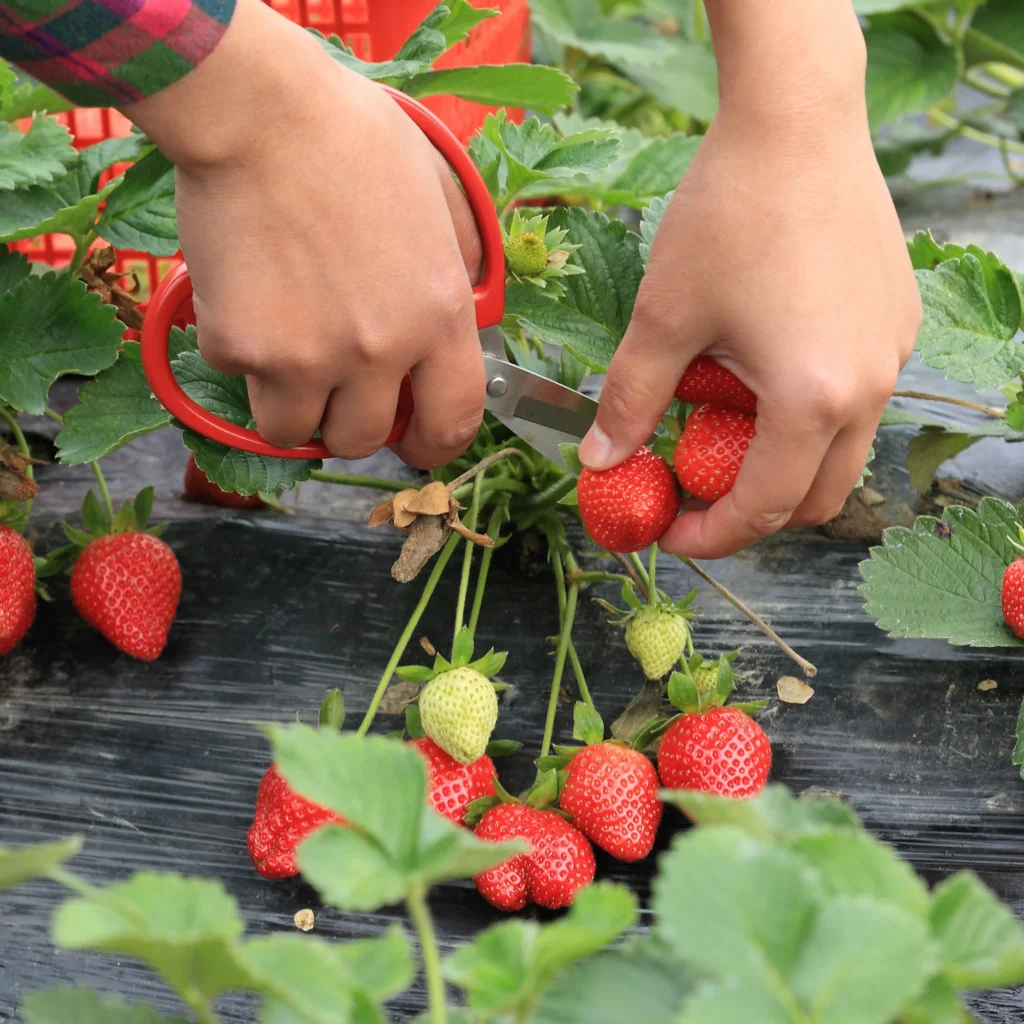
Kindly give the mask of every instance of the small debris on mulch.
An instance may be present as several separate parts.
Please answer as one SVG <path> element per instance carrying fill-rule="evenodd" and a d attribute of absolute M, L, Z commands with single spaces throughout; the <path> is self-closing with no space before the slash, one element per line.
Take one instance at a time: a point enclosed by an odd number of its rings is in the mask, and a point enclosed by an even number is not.
<path fill-rule="evenodd" d="M 995 680 L 987 679 L 977 683 L 977 688 L 979 691 L 986 692 L 997 689 L 998 684 Z"/>
<path fill-rule="evenodd" d="M 314 927 L 315 921 L 314 912 L 310 909 L 306 908 L 296 912 L 293 919 L 296 928 L 304 932 L 310 932 Z"/>
<path fill-rule="evenodd" d="M 810 685 L 792 676 L 782 676 L 777 683 L 777 692 L 779 700 L 785 703 L 801 705 L 807 703 L 813 696 L 815 691 Z"/>

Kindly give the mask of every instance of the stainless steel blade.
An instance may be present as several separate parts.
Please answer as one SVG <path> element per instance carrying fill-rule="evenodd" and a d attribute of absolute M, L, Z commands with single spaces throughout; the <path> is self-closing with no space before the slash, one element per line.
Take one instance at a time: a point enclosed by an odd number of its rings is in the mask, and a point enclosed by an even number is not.
<path fill-rule="evenodd" d="M 494 354 L 488 346 L 484 354 L 487 388 L 486 408 L 516 434 L 541 454 L 565 470 L 570 471 L 561 454 L 560 445 L 580 442 L 595 418 L 598 403 L 576 391 L 538 374 L 515 365 Z"/>

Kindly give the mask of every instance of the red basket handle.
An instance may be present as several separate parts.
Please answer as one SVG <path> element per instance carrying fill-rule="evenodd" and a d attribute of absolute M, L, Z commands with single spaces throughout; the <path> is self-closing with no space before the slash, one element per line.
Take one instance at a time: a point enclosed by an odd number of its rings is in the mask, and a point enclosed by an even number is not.
<path fill-rule="evenodd" d="M 184 264 L 174 268 L 157 287 L 146 311 L 141 332 L 141 352 L 143 369 L 155 397 L 179 421 L 204 437 L 250 453 L 296 459 L 321 459 L 331 454 L 319 439 L 287 450 L 270 444 L 255 431 L 229 422 L 206 410 L 186 394 L 172 374 L 168 349 L 170 331 L 175 319 L 193 294 L 192 281 Z M 505 265 L 501 229 L 487 186 L 466 150 L 446 125 L 412 97 L 384 86 L 403 110 L 423 132 L 455 172 L 467 196 L 483 246 L 484 274 L 481 283 L 473 288 L 477 327 L 481 329 L 498 324 L 503 317 Z M 391 440 L 400 439 L 393 430 Z"/>

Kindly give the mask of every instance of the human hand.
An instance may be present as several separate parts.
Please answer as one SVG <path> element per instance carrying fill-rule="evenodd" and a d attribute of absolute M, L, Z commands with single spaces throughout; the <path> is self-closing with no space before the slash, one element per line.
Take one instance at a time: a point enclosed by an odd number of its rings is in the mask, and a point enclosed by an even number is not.
<path fill-rule="evenodd" d="M 759 396 L 756 433 L 732 490 L 711 506 L 684 511 L 659 542 L 664 550 L 697 558 L 725 557 L 782 528 L 824 523 L 838 513 L 862 473 L 876 429 L 901 367 L 910 358 L 920 320 L 920 302 L 899 222 L 870 144 L 861 82 L 854 91 L 840 89 L 822 100 L 806 89 L 801 106 L 763 111 L 738 87 L 723 90 L 722 108 L 662 220 L 630 325 L 609 369 L 594 430 L 580 448 L 580 459 L 595 470 L 619 463 L 645 442 L 671 400 L 676 383 L 694 355 L 710 354 L 740 377 Z"/>
<path fill-rule="evenodd" d="M 165 90 L 126 111 L 176 164 L 179 235 L 194 287 L 199 346 L 204 358 L 219 371 L 247 376 L 252 413 L 262 436 L 286 448 L 308 441 L 318 428 L 328 449 L 338 457 L 359 458 L 377 451 L 392 430 L 403 375 L 411 372 L 416 410 L 396 451 L 408 463 L 425 469 L 452 460 L 471 442 L 483 414 L 484 378 L 470 286 L 481 269 L 481 246 L 467 202 L 440 155 L 383 89 L 334 63 L 311 35 L 254 0 L 241 0 L 222 44 L 198 69 Z"/>

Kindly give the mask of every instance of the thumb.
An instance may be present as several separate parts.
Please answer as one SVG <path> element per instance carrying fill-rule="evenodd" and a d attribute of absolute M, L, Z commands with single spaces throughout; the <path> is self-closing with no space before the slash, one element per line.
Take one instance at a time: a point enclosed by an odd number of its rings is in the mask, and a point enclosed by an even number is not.
<path fill-rule="evenodd" d="M 645 308 L 646 302 L 642 289 L 629 327 L 610 364 L 594 422 L 579 448 L 579 458 L 584 465 L 594 470 L 611 468 L 625 460 L 647 441 L 670 403 L 685 367 L 711 342 L 692 322 L 684 326 L 662 318 L 652 319 Z M 679 308 L 700 308 L 681 304 L 678 290 L 673 303 Z"/>

